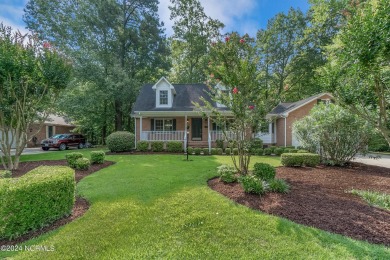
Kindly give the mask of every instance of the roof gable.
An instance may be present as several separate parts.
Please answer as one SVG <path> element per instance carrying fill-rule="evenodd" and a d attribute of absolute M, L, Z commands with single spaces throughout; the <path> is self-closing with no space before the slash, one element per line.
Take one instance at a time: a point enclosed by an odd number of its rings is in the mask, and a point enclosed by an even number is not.
<path fill-rule="evenodd" d="M 314 101 L 326 95 L 329 96 L 333 98 L 333 97 L 334 96 L 329 93 L 322 93 L 315 95 L 305 99 L 290 103 L 281 103 L 276 106 L 268 115 L 267 113 L 267 118 L 268 118 L 275 116 L 284 116 L 282 117 L 288 116 L 288 114 Z"/>

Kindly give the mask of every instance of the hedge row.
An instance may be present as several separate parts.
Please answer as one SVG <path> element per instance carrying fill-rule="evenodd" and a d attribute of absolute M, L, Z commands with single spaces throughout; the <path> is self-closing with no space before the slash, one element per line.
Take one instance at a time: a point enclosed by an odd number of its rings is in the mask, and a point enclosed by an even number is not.
<path fill-rule="evenodd" d="M 164 151 L 164 142 L 162 141 L 156 141 L 152 142 L 144 141 L 140 141 L 138 142 L 137 143 L 137 150 L 141 152 L 145 152 L 149 151 L 149 143 L 150 145 L 150 150 L 153 152 L 162 152 Z M 183 143 L 179 141 L 171 141 L 166 143 L 166 149 L 165 149 L 167 152 L 176 153 L 180 153 L 184 151 L 183 148 Z"/>
<path fill-rule="evenodd" d="M 75 179 L 74 170 L 65 166 L 57 166 L 53 167 L 47 166 L 41 166 L 33 170 L 21 177 L 16 179 L 2 179 L 0 187 L 0 239 L 12 239 L 20 236 L 32 230 L 38 229 L 64 216 L 71 214 L 75 199 Z"/>
<path fill-rule="evenodd" d="M 308 153 L 283 153 L 281 156 L 281 161 L 282 165 L 287 166 L 302 166 L 304 165 L 310 167 L 314 167 L 320 164 L 320 157 L 318 154 Z"/>

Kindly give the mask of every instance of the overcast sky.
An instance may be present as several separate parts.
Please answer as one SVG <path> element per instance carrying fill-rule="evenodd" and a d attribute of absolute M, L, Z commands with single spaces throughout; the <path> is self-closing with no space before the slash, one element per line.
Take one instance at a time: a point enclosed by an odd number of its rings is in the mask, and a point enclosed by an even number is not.
<path fill-rule="evenodd" d="M 254 37 L 258 29 L 266 27 L 268 19 L 280 12 L 288 12 L 290 7 L 299 8 L 306 13 L 309 7 L 307 0 L 200 0 L 204 8 L 207 15 L 219 20 L 225 24 L 224 32 L 237 31 L 241 34 L 247 33 Z M 0 22 L 27 33 L 22 18 L 24 12 L 23 9 L 28 1 L 26 0 L 0 0 Z M 172 34 L 172 27 L 173 21 L 170 20 L 170 13 L 168 7 L 170 0 L 160 0 L 159 9 L 159 13 L 160 19 L 164 22 L 166 29 L 166 33 L 168 36 Z"/>

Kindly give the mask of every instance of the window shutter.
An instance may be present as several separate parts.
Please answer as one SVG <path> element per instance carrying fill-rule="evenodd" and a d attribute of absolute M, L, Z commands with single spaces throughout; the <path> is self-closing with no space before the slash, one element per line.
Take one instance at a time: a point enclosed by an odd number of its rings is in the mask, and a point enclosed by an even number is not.
<path fill-rule="evenodd" d="M 176 131 L 176 119 L 173 119 L 173 131 Z"/>
<path fill-rule="evenodd" d="M 151 131 L 154 131 L 154 119 L 151 119 Z"/>

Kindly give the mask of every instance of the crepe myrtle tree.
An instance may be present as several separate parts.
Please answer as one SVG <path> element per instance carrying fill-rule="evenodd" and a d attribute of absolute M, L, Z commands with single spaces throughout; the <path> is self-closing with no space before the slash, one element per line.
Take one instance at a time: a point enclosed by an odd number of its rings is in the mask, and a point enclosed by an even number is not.
<path fill-rule="evenodd" d="M 12 32 L 11 27 L 6 27 L 0 24 L 0 150 L 1 148 L 0 156 L 2 164 L 5 169 L 13 170 L 18 168 L 20 156 L 27 143 L 37 132 L 29 129 L 32 123 L 38 123 L 41 127 L 51 111 L 57 99 L 58 93 L 67 86 L 71 75 L 71 65 L 67 61 L 50 43 L 38 41 L 36 37 L 27 34 L 23 35 L 19 32 Z M 11 149 L 15 144 L 15 149 L 14 156 L 12 156 Z"/>
<path fill-rule="evenodd" d="M 238 157 L 231 155 L 232 160 L 235 167 L 240 174 L 247 175 L 251 156 L 250 151 L 250 144 L 253 132 L 257 131 L 261 122 L 274 103 L 269 99 L 265 98 L 267 87 L 261 85 L 261 71 L 258 70 L 259 60 L 254 44 L 254 40 L 247 35 L 241 36 L 236 33 L 231 33 L 223 36 L 217 42 L 213 42 L 210 47 L 210 61 L 208 65 L 208 82 L 211 97 L 213 101 L 223 104 L 227 109 L 233 113 L 233 118 L 226 117 L 224 110 L 217 109 L 210 104 L 207 100 L 202 99 L 202 104 L 195 104 L 204 114 L 211 117 L 219 126 L 229 125 L 229 132 L 225 127 L 221 127 L 225 141 L 229 142 L 230 146 L 238 149 Z M 218 83 L 220 87 L 215 88 Z"/>

